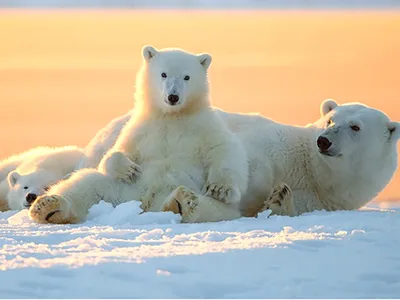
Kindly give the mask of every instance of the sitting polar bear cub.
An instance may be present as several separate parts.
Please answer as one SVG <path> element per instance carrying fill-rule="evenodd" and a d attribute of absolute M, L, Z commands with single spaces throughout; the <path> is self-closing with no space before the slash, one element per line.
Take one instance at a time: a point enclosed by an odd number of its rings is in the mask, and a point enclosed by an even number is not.
<path fill-rule="evenodd" d="M 38 222 L 63 223 L 73 223 L 83 221 L 90 207 L 102 199 L 116 204 L 134 199 L 141 199 L 144 211 L 155 211 L 177 209 L 188 215 L 182 219 L 188 222 L 216 221 L 241 217 L 237 206 L 247 188 L 248 168 L 246 153 L 238 138 L 231 132 L 217 114 L 211 109 L 208 94 L 207 70 L 211 62 L 211 56 L 207 54 L 194 55 L 178 49 L 167 49 L 159 51 L 150 46 L 143 48 L 143 61 L 142 68 L 137 77 L 136 106 L 132 117 L 124 127 L 114 146 L 101 162 L 98 170 L 84 169 L 77 172 L 68 179 L 52 187 L 47 194 L 37 199 L 29 210 L 32 219 Z"/>

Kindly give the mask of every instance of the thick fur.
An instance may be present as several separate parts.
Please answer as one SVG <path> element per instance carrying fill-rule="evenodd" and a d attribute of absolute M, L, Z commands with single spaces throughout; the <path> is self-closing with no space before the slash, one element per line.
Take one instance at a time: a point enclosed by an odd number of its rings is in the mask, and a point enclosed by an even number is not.
<path fill-rule="evenodd" d="M 42 151 L 31 156 L 24 156 L 24 159 L 15 170 L 11 171 L 7 176 L 8 192 L 6 197 L 9 209 L 16 210 L 25 208 L 30 206 L 33 197 L 40 196 L 52 185 L 61 180 L 66 176 L 75 170 L 77 163 L 81 160 L 84 155 L 83 149 L 73 146 L 65 146 L 67 147 L 47 148 Z M 31 200 L 27 200 L 29 197 Z"/>
<path fill-rule="evenodd" d="M 76 168 L 77 170 L 87 168 L 97 168 L 101 160 L 104 156 L 114 145 L 123 128 L 132 116 L 132 111 L 130 111 L 122 116 L 116 118 L 112 120 L 103 128 L 97 132 L 95 136 L 87 145 L 84 149 L 85 156 L 80 160 Z"/>
<path fill-rule="evenodd" d="M 13 171 L 24 161 L 32 159 L 35 157 L 39 157 L 44 154 L 52 150 L 52 148 L 48 147 L 36 147 L 38 148 L 33 148 L 24 152 L 18 153 L 0 161 L 0 211 L 8 210 L 7 195 L 9 191 L 8 181 L 7 178 L 9 173 Z"/>
<path fill-rule="evenodd" d="M 305 127 L 286 125 L 268 121 L 264 122 L 266 126 L 259 126 L 244 136 L 242 140 L 252 144 L 247 150 L 259 149 L 252 153 L 248 151 L 250 166 L 249 195 L 260 183 L 252 184 L 262 178 L 253 161 L 255 156 L 269 162 L 270 174 L 265 178 L 274 178 L 272 186 L 267 179 L 269 190 L 283 182 L 289 186 L 283 187 L 284 193 L 280 192 L 281 201 L 276 201 L 276 193 L 268 197 L 262 208 L 272 209 L 273 213 L 285 215 L 297 215 L 307 212 L 324 209 L 330 211 L 359 209 L 378 195 L 390 181 L 397 168 L 397 143 L 400 136 L 400 130 L 399 123 L 393 122 L 382 112 L 358 103 L 350 103 L 339 106 L 334 100 L 326 100 L 321 105 L 321 118 L 316 122 Z M 241 204 L 242 211 L 245 216 L 252 216 L 259 212 L 260 199 L 254 197 L 245 197 Z M 316 145 L 319 137 L 327 138 L 331 144 L 328 150 L 323 151 Z M 238 122 L 239 116 L 233 116 L 233 123 Z M 243 130 L 239 128 L 238 133 L 243 135 Z"/>
<path fill-rule="evenodd" d="M 241 215 L 238 209 L 240 200 L 247 189 L 248 167 L 246 152 L 236 135 L 232 134 L 226 125 L 211 107 L 208 95 L 207 71 L 211 61 L 211 56 L 207 54 L 194 55 L 178 49 L 167 49 L 159 51 L 150 46 L 143 48 L 144 62 L 137 78 L 136 104 L 132 117 L 124 127 L 114 146 L 100 162 L 98 170 L 84 169 L 75 173 L 68 179 L 55 186 L 45 195 L 37 199 L 30 209 L 30 216 L 35 221 L 43 223 L 71 223 L 83 221 L 90 207 L 102 199 L 116 204 L 135 199 L 141 199 L 144 211 L 182 210 L 183 222 L 195 222 L 214 221 L 237 218 Z"/>

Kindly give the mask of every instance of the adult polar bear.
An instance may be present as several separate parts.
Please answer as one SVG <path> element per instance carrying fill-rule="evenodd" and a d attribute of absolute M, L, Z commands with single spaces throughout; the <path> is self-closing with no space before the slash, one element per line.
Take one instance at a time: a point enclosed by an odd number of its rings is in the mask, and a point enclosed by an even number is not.
<path fill-rule="evenodd" d="M 248 171 L 246 151 L 238 139 L 211 108 L 208 95 L 207 71 L 211 61 L 211 56 L 207 54 L 194 55 L 178 49 L 168 49 L 159 51 L 150 46 L 143 48 L 143 63 L 137 79 L 136 106 L 132 117 L 122 131 L 112 150 L 104 157 L 99 166 L 99 171 L 92 169 L 84 169 L 77 172 L 68 179 L 52 187 L 46 195 L 37 199 L 30 209 L 30 217 L 37 222 L 66 223 L 83 221 L 89 208 L 102 199 L 116 204 L 133 199 L 141 199 L 144 211 L 157 211 L 169 209 L 170 203 L 182 203 L 181 209 L 189 213 L 195 209 L 196 221 L 214 221 L 239 217 L 238 203 L 247 189 Z"/>
<path fill-rule="evenodd" d="M 397 168 L 397 142 L 400 136 L 399 122 L 392 122 L 383 112 L 358 103 L 351 103 L 339 105 L 333 100 L 328 99 L 321 104 L 320 110 L 321 116 L 319 120 L 305 127 L 292 126 L 275 123 L 268 123 L 265 128 L 254 134 L 265 136 L 264 154 L 272 164 L 273 174 L 277 182 L 285 182 L 290 186 L 292 195 L 283 196 L 279 190 L 274 190 L 272 194 L 266 201 L 262 209 L 270 208 L 274 214 L 289 215 L 293 216 L 316 210 L 351 210 L 360 208 L 377 196 L 386 186 L 390 181 Z M 253 214 L 259 203 L 250 198 L 250 202 L 242 202 L 242 208 L 246 215 Z"/>
<path fill-rule="evenodd" d="M 399 123 L 391 122 L 386 115 L 379 111 L 357 103 L 339 105 L 331 99 L 321 103 L 321 118 L 313 124 L 303 127 L 280 124 L 260 116 L 228 113 L 216 110 L 231 130 L 235 132 L 245 146 L 249 160 L 249 187 L 241 202 L 242 215 L 253 216 L 262 208 L 271 208 L 275 214 L 295 215 L 318 209 L 336 210 L 341 209 L 358 209 L 377 195 L 389 182 L 397 166 L 397 150 L 396 146 L 399 136 Z M 173 200 L 167 208 L 182 213 L 184 222 L 198 222 L 196 210 L 201 210 L 201 205 L 195 207 L 196 201 L 190 201 L 190 207 L 183 199 L 178 199 L 179 205 Z M 55 202 L 51 196 L 42 198 L 31 212 L 32 219 L 44 223 L 47 216 L 60 209 L 59 204 L 45 208 L 44 212 L 38 213 L 37 209 L 47 205 L 47 201 Z M 67 186 L 62 185 L 50 192 L 63 195 Z M 50 222 L 66 222 L 77 221 L 77 219 L 49 219 Z M 113 144 L 117 137 L 110 133 L 108 143 Z M 237 217 L 235 213 L 221 215 L 227 219 Z M 284 181 L 291 187 L 293 196 L 285 185 L 277 186 Z M 69 188 L 79 182 L 70 183 Z M 75 181 L 79 181 L 79 176 L 75 176 Z"/>

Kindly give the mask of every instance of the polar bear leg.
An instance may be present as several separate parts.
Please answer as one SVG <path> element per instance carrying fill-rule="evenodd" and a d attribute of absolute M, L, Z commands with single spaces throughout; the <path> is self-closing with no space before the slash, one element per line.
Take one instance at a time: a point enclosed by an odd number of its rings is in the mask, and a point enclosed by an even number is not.
<path fill-rule="evenodd" d="M 194 193 L 193 191 L 183 186 L 180 186 L 174 190 L 166 200 L 161 211 L 171 211 L 182 215 L 182 223 L 218 222 L 217 221 L 237 219 L 241 217 L 239 210 L 235 205 L 230 205 L 206 196 Z"/>
<path fill-rule="evenodd" d="M 267 198 L 259 212 L 260 213 L 264 211 L 269 209 L 272 211 L 271 215 L 278 215 L 293 216 L 297 215 L 296 213 L 291 190 L 285 183 L 283 183 L 275 187 L 271 195 Z"/>
<path fill-rule="evenodd" d="M 84 221 L 90 207 L 102 200 L 113 202 L 117 200 L 119 194 L 117 189 L 121 184 L 112 178 L 101 173 L 94 169 L 85 169 L 73 174 L 70 178 L 53 187 L 47 194 L 37 198 L 30 208 L 28 213 L 33 221 L 40 223 L 54 223 L 58 224 L 77 223 Z"/>
<path fill-rule="evenodd" d="M 118 151 L 114 152 L 107 153 L 100 163 L 98 169 L 102 173 L 108 175 L 115 179 L 125 181 L 123 182 L 129 183 L 134 182 L 140 176 L 141 172 L 140 167 L 123 153 Z"/>

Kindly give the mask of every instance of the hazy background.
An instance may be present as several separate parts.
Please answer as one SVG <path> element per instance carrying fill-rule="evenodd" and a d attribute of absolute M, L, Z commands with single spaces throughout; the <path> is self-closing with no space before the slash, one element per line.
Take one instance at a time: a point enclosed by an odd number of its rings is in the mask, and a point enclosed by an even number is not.
<path fill-rule="evenodd" d="M 99 1 L 93 0 L 75 1 L 10 1 L 0 0 L 0 107 L 2 114 L 0 121 L 0 158 L 40 145 L 59 146 L 69 144 L 85 145 L 101 127 L 114 117 L 124 113 L 132 107 L 135 75 L 141 61 L 141 47 L 147 43 L 157 47 L 180 47 L 193 52 L 210 52 L 214 59 L 210 71 L 212 97 L 214 105 L 229 111 L 258 112 L 281 122 L 303 125 L 318 119 L 320 102 L 329 96 L 340 102 L 359 101 L 385 111 L 393 120 L 400 121 L 400 18 L 399 1 L 321 1 L 261 1 L 220 0 L 210 1 L 171 0 L 147 1 Z M 400 199 L 400 173 L 381 195 L 380 199 Z"/>

